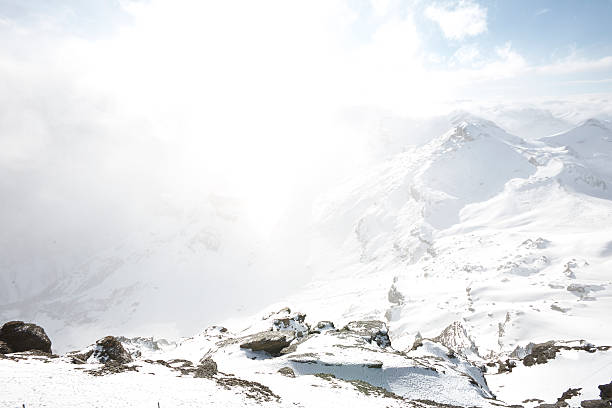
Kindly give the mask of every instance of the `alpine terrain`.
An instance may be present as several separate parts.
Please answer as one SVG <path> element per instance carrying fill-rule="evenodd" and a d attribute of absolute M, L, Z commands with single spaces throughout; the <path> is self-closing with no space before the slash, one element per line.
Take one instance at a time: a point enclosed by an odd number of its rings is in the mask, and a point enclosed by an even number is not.
<path fill-rule="evenodd" d="M 110 249 L 56 280 L 19 296 L 8 279 L 1 288 L 0 325 L 0 407 L 184 407 L 207 406 L 331 407 L 610 407 L 612 396 L 612 124 L 592 118 L 569 130 L 538 139 L 515 136 L 487 120 L 464 113 L 453 116 L 449 131 L 375 164 L 318 199 L 315 206 L 307 277 L 279 301 L 248 317 L 220 315 L 218 326 L 204 327 L 190 337 L 159 335 L 155 324 L 174 319 L 180 310 L 186 325 L 195 325 L 205 311 L 197 289 L 207 281 L 196 273 L 202 268 L 216 268 L 218 274 L 258 267 L 262 260 L 236 257 L 242 247 L 256 246 L 235 219 L 232 204 L 215 198 L 194 213 L 160 216 L 160 224 L 120 246 Z M 251 287 L 266 296 L 266 283 L 254 278 Z M 165 298 L 175 299 L 170 307 L 155 300 Z M 221 294 L 215 301 L 219 308 L 227 307 Z M 282 277 L 281 270 L 269 279 Z"/>

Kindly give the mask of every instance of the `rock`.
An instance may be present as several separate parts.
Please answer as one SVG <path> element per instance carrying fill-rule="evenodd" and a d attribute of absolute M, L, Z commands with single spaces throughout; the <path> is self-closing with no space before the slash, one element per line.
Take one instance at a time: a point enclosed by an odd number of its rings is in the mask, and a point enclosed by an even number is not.
<path fill-rule="evenodd" d="M 545 364 L 549 360 L 555 358 L 556 354 L 560 351 L 560 347 L 555 345 L 555 341 L 549 341 L 549 342 L 531 345 L 529 345 L 531 350 L 530 353 L 523 358 L 523 364 L 526 366 L 531 366 L 535 364 Z"/>
<path fill-rule="evenodd" d="M 288 377 L 295 378 L 295 374 L 293 370 L 289 367 L 283 367 L 278 370 L 278 372 L 282 375 Z"/>
<path fill-rule="evenodd" d="M 405 299 L 402 293 L 398 291 L 395 285 L 396 284 L 392 284 L 388 293 L 388 301 L 391 303 L 399 305 L 403 304 Z"/>
<path fill-rule="evenodd" d="M 312 328 L 310 332 L 314 334 L 319 334 L 325 331 L 332 331 L 336 330 L 335 327 L 334 323 L 330 321 L 320 321 Z"/>
<path fill-rule="evenodd" d="M 512 369 L 516 367 L 516 363 L 510 359 L 506 359 L 505 363 L 500 360 L 499 359 L 497 363 L 498 365 L 498 373 L 511 372 L 512 372 Z"/>
<path fill-rule="evenodd" d="M 47 353 L 51 353 L 51 342 L 43 328 L 33 323 L 25 323 L 21 321 L 12 321 L 4 324 L 0 330 L 0 340 L 4 342 L 13 352 L 20 352 L 34 350 L 41 351 Z"/>
<path fill-rule="evenodd" d="M 210 378 L 214 376 L 218 371 L 216 362 L 209 357 L 208 357 L 200 361 L 200 364 L 196 368 L 194 374 L 194 378 Z"/>
<path fill-rule="evenodd" d="M 430 340 L 441 344 L 460 355 L 465 356 L 471 354 L 479 355 L 478 350 L 472 338 L 469 336 L 467 331 L 460 321 L 455 321 L 448 326 L 437 336 Z"/>
<path fill-rule="evenodd" d="M 587 400 L 583 401 L 580 403 L 582 408 L 608 408 L 612 406 L 610 402 L 605 400 L 599 399 L 597 400 Z"/>
<path fill-rule="evenodd" d="M 293 340 L 293 336 L 280 332 L 261 332 L 248 337 L 240 344 L 240 348 L 247 349 L 254 351 L 264 351 L 274 356 L 278 356 L 282 349 L 290 345 L 291 341 Z"/>
<path fill-rule="evenodd" d="M 418 348 L 423 346 L 423 338 L 420 332 L 417 332 L 412 346 L 410 350 L 411 351 L 418 349 Z"/>
<path fill-rule="evenodd" d="M 603 400 L 612 400 L 612 380 L 609 384 L 599 385 L 598 387 L 600 390 L 600 398 Z"/>
<path fill-rule="evenodd" d="M 385 348 L 391 346 L 391 342 L 388 334 L 388 330 L 386 325 L 383 321 L 371 320 L 369 321 L 354 321 L 347 324 L 343 329 L 344 330 L 355 332 L 366 339 L 370 343 L 375 342 L 380 348 Z"/>
<path fill-rule="evenodd" d="M 6 354 L 13 353 L 13 351 L 8 345 L 8 344 L 3 341 L 0 340 L 0 354 Z"/>
<path fill-rule="evenodd" d="M 115 363 L 124 364 L 132 361 L 130 354 L 126 351 L 121 342 L 113 336 L 107 336 L 97 341 L 93 351 L 93 357 L 102 363 L 117 362 Z"/>
<path fill-rule="evenodd" d="M 569 388 L 569 389 L 565 391 L 557 401 L 559 403 L 565 402 L 565 401 L 570 399 L 579 395 L 582 388 L 574 388 L 576 389 Z"/>

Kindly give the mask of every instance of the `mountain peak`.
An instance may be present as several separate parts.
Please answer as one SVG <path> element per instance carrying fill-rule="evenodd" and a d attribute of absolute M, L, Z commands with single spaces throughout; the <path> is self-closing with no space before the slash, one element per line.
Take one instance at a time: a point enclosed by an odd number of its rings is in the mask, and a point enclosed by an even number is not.
<path fill-rule="evenodd" d="M 488 127 L 500 129 L 495 123 L 491 121 L 478 116 L 466 111 L 454 111 L 449 115 L 449 119 L 450 123 L 454 126 L 466 126 L 470 125 L 478 127 Z"/>

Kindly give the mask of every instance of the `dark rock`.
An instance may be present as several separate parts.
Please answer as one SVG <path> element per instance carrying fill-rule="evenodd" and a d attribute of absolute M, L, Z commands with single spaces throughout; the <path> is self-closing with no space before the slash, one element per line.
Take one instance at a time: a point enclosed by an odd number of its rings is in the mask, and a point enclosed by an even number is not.
<path fill-rule="evenodd" d="M 576 396 L 580 395 L 580 392 L 581 388 L 577 388 L 575 389 L 569 388 L 569 389 L 565 391 L 557 401 L 559 402 L 557 403 L 563 402 Z"/>
<path fill-rule="evenodd" d="M 112 361 L 121 364 L 130 363 L 132 359 L 129 353 L 125 349 L 119 340 L 113 336 L 107 336 L 97 341 L 93 353 L 94 358 L 103 363 L 107 363 Z"/>
<path fill-rule="evenodd" d="M 523 364 L 526 366 L 531 366 L 535 364 L 544 364 L 550 360 L 555 358 L 556 354 L 560 351 L 561 347 L 555 345 L 555 341 L 549 341 L 549 342 L 538 344 L 532 346 L 530 354 L 526 355 L 523 359 Z"/>
<path fill-rule="evenodd" d="M 582 408 L 608 408 L 612 406 L 612 404 L 608 401 L 600 399 L 596 400 L 587 400 L 583 401 L 580 403 Z"/>
<path fill-rule="evenodd" d="M 3 341 L 0 340 L 0 354 L 6 354 L 13 353 L 13 351 L 8 345 L 8 344 Z"/>
<path fill-rule="evenodd" d="M 612 380 L 609 384 L 599 385 L 598 387 L 600 390 L 600 398 L 603 400 L 612 400 Z"/>
<path fill-rule="evenodd" d="M 240 348 L 247 349 L 254 351 L 264 351 L 274 356 L 279 355 L 280 351 L 289 345 L 293 339 L 293 337 L 281 332 L 262 332 L 248 337 L 240 344 Z"/>
<path fill-rule="evenodd" d="M 47 353 L 51 353 L 51 342 L 43 328 L 33 323 L 25 323 L 21 321 L 12 321 L 4 324 L 0 330 L 0 340 L 6 343 L 7 346 L 15 352 L 20 352 L 34 350 L 38 350 Z"/>
<path fill-rule="evenodd" d="M 370 343 L 375 342 L 380 348 L 385 348 L 391 346 L 391 342 L 388 334 L 388 330 L 386 325 L 383 321 L 372 320 L 368 321 L 354 321 L 347 324 L 342 330 L 354 332 L 363 337 Z"/>
<path fill-rule="evenodd" d="M 210 378 L 214 376 L 218 371 L 216 362 L 209 357 L 206 358 L 199 362 L 201 363 L 196 367 L 194 374 L 194 378 Z"/>
<path fill-rule="evenodd" d="M 508 359 L 504 362 L 500 361 L 499 359 L 497 363 L 498 365 L 498 373 L 511 372 L 512 372 L 512 369 L 516 367 L 516 363 L 513 361 Z"/>
<path fill-rule="evenodd" d="M 574 388 L 576 389 L 569 388 L 558 398 L 556 402 L 552 404 L 546 403 L 539 404 L 536 408 L 560 408 L 567 407 L 570 405 L 565 401 L 570 399 L 579 395 L 581 388 Z M 522 401 L 525 402 L 534 401 L 541 402 L 541 400 L 533 399 L 529 400 Z"/>
<path fill-rule="evenodd" d="M 99 368 L 95 368 L 90 370 L 84 370 L 84 372 L 93 376 L 100 376 L 116 374 L 128 371 L 132 371 L 137 372 L 137 367 L 133 365 L 128 365 L 122 364 L 116 361 L 109 360 L 108 362 L 103 365 Z"/>
<path fill-rule="evenodd" d="M 288 377 L 295 378 L 295 374 L 293 370 L 289 367 L 283 367 L 278 370 L 278 372 L 282 375 Z"/>
<path fill-rule="evenodd" d="M 74 364 L 85 364 L 87 363 L 87 359 L 93 354 L 93 350 L 89 350 L 89 351 L 83 353 L 73 352 L 67 355 L 71 358 L 71 362 Z"/>

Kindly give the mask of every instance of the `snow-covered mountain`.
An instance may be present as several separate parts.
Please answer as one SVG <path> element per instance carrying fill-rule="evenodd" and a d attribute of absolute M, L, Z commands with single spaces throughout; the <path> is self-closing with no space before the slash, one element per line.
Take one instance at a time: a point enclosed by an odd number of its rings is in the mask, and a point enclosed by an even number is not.
<path fill-rule="evenodd" d="M 121 333 L 128 336 L 153 335 L 175 337 L 195 332 L 204 325 L 223 320 L 236 314 L 250 314 L 267 305 L 271 299 L 280 298 L 274 293 L 286 293 L 300 284 L 300 280 L 293 281 L 282 279 L 282 271 L 269 270 L 273 264 L 266 259 L 269 253 L 264 246 L 266 241 L 258 236 L 244 218 L 244 211 L 240 201 L 228 197 L 212 196 L 190 210 L 177 211 L 173 206 L 159 213 L 154 222 L 145 229 L 128 236 L 111 248 L 105 249 L 84 263 L 77 264 L 42 290 L 15 300 L 0 302 L 0 319 L 4 321 L 16 319 L 35 321 L 44 326 L 54 339 L 55 349 L 64 352 L 81 346 L 108 333 Z M 12 287 L 7 283 L 2 288 L 8 290 Z"/>
<path fill-rule="evenodd" d="M 274 396 L 264 402 L 284 406 L 368 405 L 372 406 L 438 406 L 444 404 L 479 406 L 518 404 L 531 407 L 558 400 L 579 407 L 582 400 L 599 398 L 597 386 L 612 380 L 612 329 L 609 318 L 612 302 L 612 130 L 607 122 L 591 119 L 566 132 L 530 142 L 510 134 L 493 123 L 467 114 L 455 115 L 452 129 L 420 146 L 414 146 L 351 179 L 317 202 L 309 268 L 313 281 L 252 317 L 225 321 L 227 329 L 210 328 L 193 337 L 172 342 L 124 340 L 124 344 L 136 359 L 134 372 L 115 374 L 136 382 L 146 371 L 166 376 L 183 394 L 174 404 L 188 406 L 199 401 L 191 379 L 174 380 L 172 361 L 214 359 L 221 373 L 230 373 L 269 388 Z M 119 316 L 123 310 L 131 314 L 116 328 L 127 328 L 136 322 L 153 330 L 155 321 L 172 318 L 156 307 L 155 291 L 185 298 L 172 311 L 192 307 L 204 282 L 196 278 L 202 266 L 218 267 L 220 272 L 249 268 L 252 260 L 232 258 L 236 252 L 219 251 L 221 239 L 195 215 L 186 225 L 162 236 L 140 237 L 130 247 L 142 246 L 137 252 L 113 252 L 93 261 L 70 279 L 59 282 L 28 305 L 37 308 L 28 315 L 40 319 L 52 315 L 57 326 L 72 320 L 74 329 L 103 322 L 105 315 Z M 282 352 L 270 355 L 257 351 L 262 333 L 286 337 L 265 340 L 282 344 Z M 51 372 L 49 366 L 31 362 L 15 380 L 27 390 L 32 371 Z M 90 384 L 71 369 L 69 355 L 55 362 L 67 380 Z M 3 317 L 17 316 L 27 308 L 24 303 L 13 303 L 0 308 Z M 148 282 L 146 270 L 169 270 Z M 142 380 L 143 388 L 154 390 L 159 380 Z M 206 400 L 228 405 L 231 395 Z M 205 392 L 209 399 L 216 390 L 210 382 Z M 206 248 L 195 256 L 183 256 L 196 248 Z M 216 375 L 217 385 L 227 383 L 223 374 Z M 152 404 L 160 396 L 141 397 Z M 110 389 L 117 385 L 110 378 L 104 386 Z M 64 329 L 55 326 L 52 330 L 61 337 Z M 242 398 L 235 405 L 248 404 L 249 400 Z M 569 388 L 582 390 L 563 395 Z M 188 310 L 196 316 L 205 310 Z M 10 401 L 18 402 L 17 390 Z M 286 376 L 288 367 L 296 378 Z M 130 273 L 136 264 L 140 273 Z M 254 281 L 251 287 L 264 290 Z"/>
<path fill-rule="evenodd" d="M 322 260 L 312 259 L 321 277 L 304 296 L 304 307 L 315 298 L 326 299 L 318 305 L 321 310 L 342 310 L 337 317 L 353 318 L 357 316 L 387 317 L 396 338 L 410 343 L 417 332 L 432 336 L 457 319 L 475 333 L 482 354 L 509 352 L 519 344 L 545 337 L 609 341 L 612 332 L 601 324 L 603 310 L 610 307 L 610 231 L 612 227 L 611 176 L 612 143 L 608 143 L 610 130 L 598 122 L 589 121 L 568 132 L 532 144 L 508 134 L 490 122 L 469 118 L 444 135 L 421 148 L 402 154 L 383 164 L 370 175 L 357 178 L 323 202 L 319 210 Z"/>

